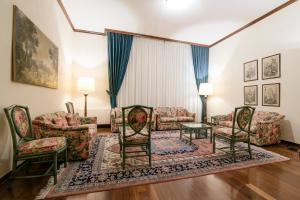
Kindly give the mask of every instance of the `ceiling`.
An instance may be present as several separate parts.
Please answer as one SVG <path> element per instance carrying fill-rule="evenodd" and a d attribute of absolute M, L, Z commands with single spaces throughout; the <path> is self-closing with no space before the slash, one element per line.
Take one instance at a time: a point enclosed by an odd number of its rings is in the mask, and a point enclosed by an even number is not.
<path fill-rule="evenodd" d="M 104 32 L 106 28 L 138 33 L 197 43 L 210 45 L 215 42 L 275 8 L 287 2 L 289 0 L 61 0 L 75 28 L 91 31 L 100 32 Z"/>

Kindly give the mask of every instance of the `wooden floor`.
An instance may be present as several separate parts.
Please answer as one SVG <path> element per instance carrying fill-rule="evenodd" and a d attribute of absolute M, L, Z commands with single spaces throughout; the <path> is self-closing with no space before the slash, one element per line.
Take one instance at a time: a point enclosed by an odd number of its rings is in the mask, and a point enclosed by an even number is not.
<path fill-rule="evenodd" d="M 266 147 L 266 149 L 291 158 L 291 160 L 285 162 L 270 164 L 262 166 L 210 175 L 199 177 L 164 183 L 145 185 L 103 192 L 92 193 L 55 199 L 79 200 L 141 200 L 187 200 L 191 199 L 196 200 L 203 199 L 207 200 L 248 199 L 277 199 L 292 200 L 300 199 L 300 160 L 297 152 L 289 150 L 286 144 L 282 144 L 274 146 Z M 45 186 L 48 178 L 40 179 L 18 180 L 14 181 L 10 184 L 4 184 L 0 185 L 0 200 L 30 200 L 35 198 L 41 188 Z"/>

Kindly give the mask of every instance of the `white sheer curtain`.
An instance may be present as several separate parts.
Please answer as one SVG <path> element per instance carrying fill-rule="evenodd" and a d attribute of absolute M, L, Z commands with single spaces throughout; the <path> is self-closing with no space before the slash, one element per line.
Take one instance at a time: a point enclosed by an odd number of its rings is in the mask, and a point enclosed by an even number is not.
<path fill-rule="evenodd" d="M 136 37 L 134 37 L 129 61 L 124 79 L 120 90 L 118 94 L 118 106 L 126 106 L 136 104 L 146 105 L 155 107 L 162 106 L 181 106 L 186 108 L 191 112 L 195 112 L 198 121 L 201 109 L 201 102 L 198 93 L 194 73 L 192 58 L 191 46 L 186 44 Z"/>

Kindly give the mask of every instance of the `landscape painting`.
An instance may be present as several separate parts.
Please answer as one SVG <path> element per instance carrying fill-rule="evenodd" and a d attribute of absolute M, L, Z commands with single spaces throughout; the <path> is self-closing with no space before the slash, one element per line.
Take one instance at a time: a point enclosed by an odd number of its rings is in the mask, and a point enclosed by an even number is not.
<path fill-rule="evenodd" d="M 58 49 L 53 42 L 49 40 L 29 18 L 18 8 L 14 5 L 14 17 L 13 40 L 13 62 L 12 66 L 13 70 L 12 77 L 13 81 L 29 84 L 51 88 L 58 88 Z"/>
<path fill-rule="evenodd" d="M 280 83 L 275 83 L 271 84 L 264 84 L 262 87 L 263 106 L 272 106 L 279 107 L 280 105 Z"/>
<path fill-rule="evenodd" d="M 247 105 L 257 106 L 258 104 L 258 86 L 256 85 L 252 85 L 254 86 L 245 86 L 244 89 L 244 104 Z"/>
<path fill-rule="evenodd" d="M 249 61 L 251 62 L 244 63 L 244 82 L 245 82 L 251 81 L 258 80 L 258 60 L 253 60 L 255 61 Z"/>
<path fill-rule="evenodd" d="M 281 63 L 280 54 L 275 54 L 277 55 L 271 55 L 273 56 L 266 57 L 262 59 L 262 77 L 263 81 L 265 79 L 279 78 L 281 75 Z"/>

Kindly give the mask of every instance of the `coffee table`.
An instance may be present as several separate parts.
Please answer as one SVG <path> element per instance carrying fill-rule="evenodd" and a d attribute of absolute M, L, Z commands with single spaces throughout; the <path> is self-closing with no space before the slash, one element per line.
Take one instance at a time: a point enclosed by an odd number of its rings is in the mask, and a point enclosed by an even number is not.
<path fill-rule="evenodd" d="M 201 134 L 205 133 L 204 134 L 206 139 L 208 136 L 208 129 L 210 132 L 210 143 L 212 143 L 212 126 L 209 125 L 204 123 L 190 122 L 180 122 L 179 124 L 181 128 L 180 129 L 180 139 L 183 139 L 183 137 L 189 141 L 190 145 L 192 144 L 192 140 L 195 139 L 202 139 Z"/>

